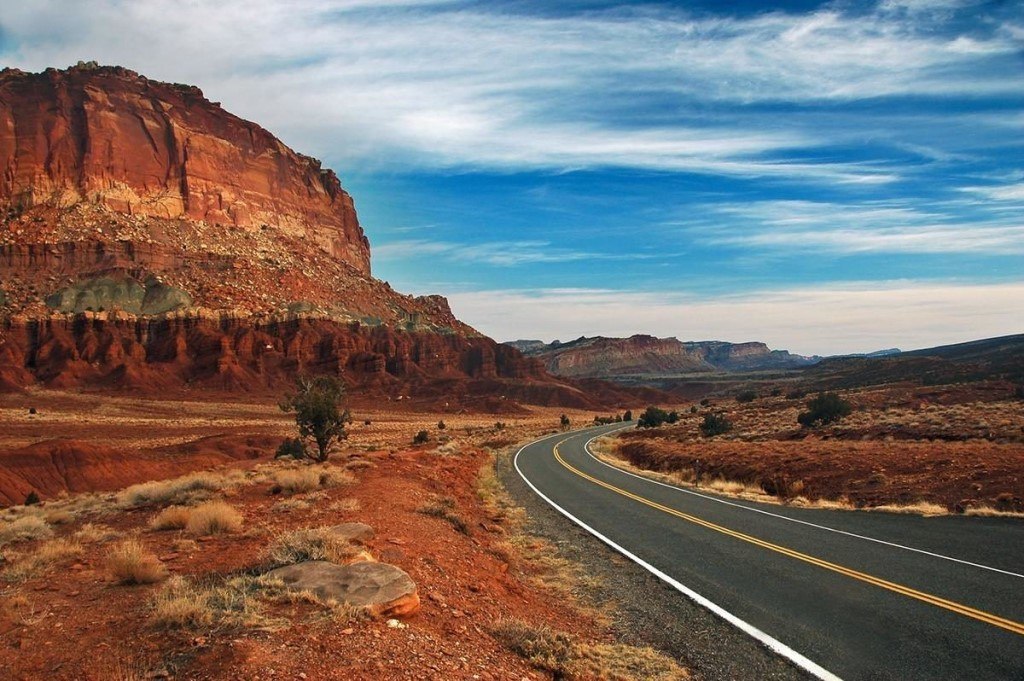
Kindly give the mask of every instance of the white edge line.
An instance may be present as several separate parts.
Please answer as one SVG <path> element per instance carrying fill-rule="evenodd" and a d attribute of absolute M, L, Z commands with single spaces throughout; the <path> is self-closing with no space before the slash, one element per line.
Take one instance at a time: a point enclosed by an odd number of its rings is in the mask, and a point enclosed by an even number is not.
<path fill-rule="evenodd" d="M 595 462 L 629 476 L 671 489 L 707 500 L 815 528 L 916 553 L 1010 576 L 1024 579 L 1024 575 L 1006 570 L 892 542 L 854 533 L 807 521 L 794 518 L 697 492 L 680 486 L 669 484 L 628 471 L 608 463 L 594 456 L 589 447 L 590 443 L 595 439 L 624 429 L 614 429 L 590 439 L 584 446 L 587 453 Z"/>
<path fill-rule="evenodd" d="M 783 657 L 822 681 L 843 681 L 838 677 L 781 642 L 724 609 L 645 561 L 578 519 L 541 492 L 525 475 L 518 465 L 519 454 L 527 447 L 556 436 L 549 436 L 529 443 L 520 448 L 513 457 L 513 464 L 523 481 L 539 496 L 556 510 L 607 545 L 643 568 L 690 599 L 758 641 L 773 652 Z M 601 435 L 596 435 L 592 440 Z"/>

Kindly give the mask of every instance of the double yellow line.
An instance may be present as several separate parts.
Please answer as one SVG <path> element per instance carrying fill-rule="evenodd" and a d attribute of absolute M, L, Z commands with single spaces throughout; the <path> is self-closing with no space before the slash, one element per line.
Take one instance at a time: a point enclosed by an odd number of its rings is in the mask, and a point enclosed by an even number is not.
<path fill-rule="evenodd" d="M 1024 636 L 1024 624 L 898 584 L 793 550 L 716 524 L 666 506 L 662 505 L 584 473 L 567 462 L 561 455 L 556 444 L 553 451 L 559 463 L 573 473 L 610 491 L 689 522 L 775 552 L 846 576 L 956 613 L 980 621 L 1016 634 Z"/>

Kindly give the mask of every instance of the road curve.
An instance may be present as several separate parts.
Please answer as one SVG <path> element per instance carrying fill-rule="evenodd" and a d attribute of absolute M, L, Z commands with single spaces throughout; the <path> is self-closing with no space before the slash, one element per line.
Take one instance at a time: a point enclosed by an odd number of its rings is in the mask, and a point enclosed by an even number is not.
<path fill-rule="evenodd" d="M 1024 681 L 1024 522 L 1011 519 L 960 517 L 924 518 L 906 515 L 801 509 L 737 501 L 656 482 L 616 469 L 592 457 L 585 446 L 592 438 L 622 427 L 618 424 L 546 437 L 521 448 L 513 465 L 529 486 L 555 508 L 617 550 L 819 678 L 855 680 L 955 679 Z"/>

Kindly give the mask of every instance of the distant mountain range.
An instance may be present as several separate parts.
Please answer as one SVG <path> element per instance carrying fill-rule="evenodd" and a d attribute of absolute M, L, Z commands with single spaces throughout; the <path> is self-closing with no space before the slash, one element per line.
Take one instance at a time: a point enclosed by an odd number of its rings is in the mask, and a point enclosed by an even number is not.
<path fill-rule="evenodd" d="M 563 343 L 557 340 L 549 343 L 537 340 L 519 340 L 506 343 L 528 356 L 542 360 L 549 372 L 564 377 L 616 379 L 645 376 L 653 377 L 700 373 L 731 372 L 744 372 L 803 368 L 817 363 L 823 358 L 797 355 L 784 350 L 773 350 L 761 342 L 732 343 L 720 341 L 683 342 L 675 338 L 658 338 L 647 335 L 635 335 L 628 338 L 586 337 Z"/>

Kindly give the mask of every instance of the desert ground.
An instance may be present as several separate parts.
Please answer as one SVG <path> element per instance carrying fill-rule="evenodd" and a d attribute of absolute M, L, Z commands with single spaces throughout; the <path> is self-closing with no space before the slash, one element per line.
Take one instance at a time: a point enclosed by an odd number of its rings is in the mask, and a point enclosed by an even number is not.
<path fill-rule="evenodd" d="M 731 397 L 714 398 L 683 408 L 678 424 L 653 429 L 632 431 L 602 443 L 602 453 L 645 470 L 671 474 L 677 482 L 704 486 L 721 492 L 797 504 L 922 513 L 1021 514 L 1024 508 L 1024 401 L 1016 396 L 1012 385 L 995 382 L 964 385 L 926 387 L 901 384 L 839 392 L 851 404 L 852 413 L 837 422 L 816 428 L 801 428 L 796 418 L 813 394 L 771 394 L 767 391 L 746 403 Z M 733 426 L 729 432 L 712 437 L 703 436 L 699 427 L 706 413 L 722 414 Z"/>
<path fill-rule="evenodd" d="M 536 679 L 568 674 L 575 678 L 689 678 L 686 670 L 654 651 L 618 645 L 609 632 L 608 604 L 589 603 L 581 594 L 582 574 L 549 543 L 524 533 L 522 511 L 511 504 L 493 475 L 493 462 L 518 442 L 557 428 L 562 409 L 533 409 L 524 417 L 354 409 L 350 436 L 323 465 L 272 459 L 274 449 L 295 427 L 273 402 L 154 400 L 43 391 L 4 397 L 0 411 L 5 425 L 0 442 L 7 481 L 45 480 L 41 504 L 9 506 L 0 516 L 0 666 L 11 679 L 350 679 L 369 678 Z M 357 609 L 308 593 L 295 593 L 263 575 L 270 568 L 312 558 L 344 564 L 370 560 L 398 566 L 415 581 L 418 610 L 405 599 L 382 609 Z M 373 527 L 373 537 L 338 542 L 326 528 L 357 522 Z M 412 447 L 412 437 L 422 429 L 431 434 L 428 443 Z M 569 411 L 578 424 L 595 415 Z"/>

